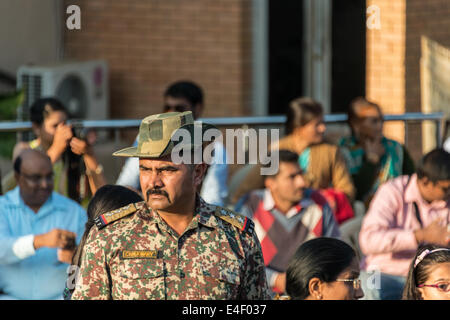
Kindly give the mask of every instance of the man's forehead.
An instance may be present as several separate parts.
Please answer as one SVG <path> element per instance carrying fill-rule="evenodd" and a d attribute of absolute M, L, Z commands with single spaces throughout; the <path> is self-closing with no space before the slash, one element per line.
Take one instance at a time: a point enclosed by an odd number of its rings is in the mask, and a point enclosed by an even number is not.
<path fill-rule="evenodd" d="M 139 158 L 139 164 L 148 167 L 157 167 L 155 168 L 167 166 L 179 167 L 183 165 L 181 164 L 176 164 L 171 161 L 170 155 L 165 157 L 156 159 L 150 158 Z"/>
<path fill-rule="evenodd" d="M 297 162 L 280 162 L 279 167 L 280 172 L 286 173 L 288 174 L 296 172 L 302 173 L 302 170 Z"/>
<path fill-rule="evenodd" d="M 37 156 L 33 156 L 35 157 L 26 157 L 26 158 L 22 160 L 21 169 L 21 171 L 25 172 L 29 174 L 46 174 L 51 173 L 52 169 L 52 166 L 50 160 L 43 157 Z"/>
<path fill-rule="evenodd" d="M 166 105 L 174 106 L 181 105 L 182 105 L 187 107 L 188 111 L 192 109 L 193 107 L 189 101 L 189 100 L 183 97 L 177 97 L 167 96 L 164 98 Z"/>

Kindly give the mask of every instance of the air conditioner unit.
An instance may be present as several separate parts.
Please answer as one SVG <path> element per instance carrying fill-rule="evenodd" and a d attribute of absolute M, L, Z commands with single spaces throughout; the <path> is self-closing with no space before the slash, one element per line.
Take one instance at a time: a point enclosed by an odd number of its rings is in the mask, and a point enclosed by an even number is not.
<path fill-rule="evenodd" d="M 108 67 L 106 61 L 100 60 L 95 61 L 77 62 L 66 62 L 49 65 L 26 65 L 19 67 L 17 74 L 17 88 L 25 88 L 25 100 L 23 106 L 18 114 L 19 120 L 29 120 L 29 109 L 33 102 L 42 97 L 56 97 L 66 106 L 72 119 L 85 119 L 94 120 L 107 119 L 109 115 L 109 98 L 108 75 Z"/>

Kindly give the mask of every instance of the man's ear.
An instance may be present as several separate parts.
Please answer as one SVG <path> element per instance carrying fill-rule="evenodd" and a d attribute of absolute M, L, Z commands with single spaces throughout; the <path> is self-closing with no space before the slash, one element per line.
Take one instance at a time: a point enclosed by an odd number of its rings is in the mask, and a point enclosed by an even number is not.
<path fill-rule="evenodd" d="M 197 186 L 201 185 L 206 174 L 208 168 L 208 164 L 204 163 L 199 163 L 201 164 L 194 164 L 193 173 L 193 178 L 195 186 Z"/>
<path fill-rule="evenodd" d="M 42 127 L 34 123 L 32 123 L 32 130 L 34 134 L 38 137 L 40 136 L 41 128 Z"/>
<path fill-rule="evenodd" d="M 274 180 L 274 176 L 267 176 L 264 180 L 264 182 L 265 188 L 270 189 L 268 190 L 272 189 L 275 182 Z"/>
<path fill-rule="evenodd" d="M 423 177 L 419 179 L 420 183 L 425 186 L 429 186 L 428 185 L 431 181 L 425 176 L 423 176 Z"/>

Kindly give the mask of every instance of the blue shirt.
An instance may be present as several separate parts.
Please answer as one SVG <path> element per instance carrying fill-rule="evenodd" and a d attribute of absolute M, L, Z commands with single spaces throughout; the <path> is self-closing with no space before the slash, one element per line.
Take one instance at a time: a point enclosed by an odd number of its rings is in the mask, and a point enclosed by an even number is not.
<path fill-rule="evenodd" d="M 212 159 L 212 163 L 209 167 L 201 188 L 200 196 L 208 203 L 220 206 L 224 206 L 228 195 L 227 178 L 228 180 L 228 170 L 226 150 L 223 144 L 219 142 L 214 142 L 214 155 Z M 116 182 L 117 185 L 130 186 L 140 191 L 139 168 L 139 159 L 135 157 L 129 157 L 126 161 Z M 133 146 L 137 146 L 138 142 L 138 136 L 133 145 Z"/>
<path fill-rule="evenodd" d="M 55 228 L 63 229 L 76 233 L 78 244 L 84 232 L 84 227 L 87 220 L 87 215 L 83 208 L 75 202 L 55 192 L 49 198 L 36 213 L 24 203 L 19 192 L 19 186 L 0 197 L 0 287 L 6 295 L 19 299 L 56 299 L 62 297 L 69 265 L 58 261 L 57 256 L 57 248 L 39 248 L 32 254 L 25 258 L 18 257 L 14 250 L 14 246 L 18 239 L 24 236 L 41 234 L 46 233 Z"/>

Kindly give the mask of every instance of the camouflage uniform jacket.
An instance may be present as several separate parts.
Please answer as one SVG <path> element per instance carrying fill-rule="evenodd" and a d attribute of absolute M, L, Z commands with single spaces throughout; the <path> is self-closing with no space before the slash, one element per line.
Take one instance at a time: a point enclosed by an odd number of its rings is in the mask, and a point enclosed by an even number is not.
<path fill-rule="evenodd" d="M 253 228 L 244 231 L 225 220 L 243 223 L 245 218 L 227 209 L 208 204 L 198 197 L 194 218 L 181 236 L 177 235 L 156 212 L 151 210 L 144 202 L 136 203 L 137 212 L 118 220 L 102 229 L 93 228 L 86 243 L 77 284 L 72 296 L 73 300 L 80 299 L 269 299 L 261 247 Z M 245 220 L 247 224 L 253 226 L 253 221 Z"/>

